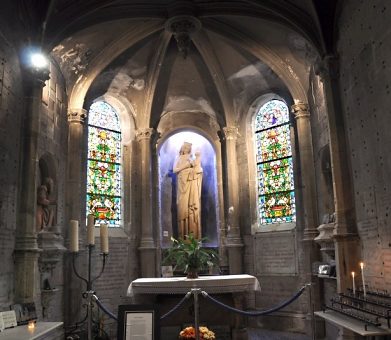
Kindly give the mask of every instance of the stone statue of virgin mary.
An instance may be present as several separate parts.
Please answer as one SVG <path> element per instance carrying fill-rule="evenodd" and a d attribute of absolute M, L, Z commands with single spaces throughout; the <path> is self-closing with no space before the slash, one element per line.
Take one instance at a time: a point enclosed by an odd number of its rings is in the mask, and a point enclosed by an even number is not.
<path fill-rule="evenodd" d="M 179 156 L 174 167 L 173 172 L 177 174 L 177 206 L 178 228 L 179 237 L 183 239 L 184 238 L 191 233 L 197 239 L 201 238 L 201 217 L 200 213 L 201 209 L 201 191 L 203 170 L 201 166 L 201 157 L 200 152 L 195 152 L 195 158 L 193 159 L 191 152 L 192 144 L 185 141 L 179 152 Z"/>

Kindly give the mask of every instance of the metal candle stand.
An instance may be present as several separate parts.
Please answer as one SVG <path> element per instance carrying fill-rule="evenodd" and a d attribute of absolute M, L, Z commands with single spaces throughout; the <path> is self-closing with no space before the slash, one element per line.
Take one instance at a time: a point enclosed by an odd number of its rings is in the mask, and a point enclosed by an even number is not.
<path fill-rule="evenodd" d="M 92 244 L 88 244 L 88 275 L 87 279 L 82 277 L 77 271 L 75 264 L 76 257 L 78 256 L 78 252 L 73 252 L 73 258 L 72 260 L 73 270 L 76 276 L 80 279 L 85 282 L 87 287 L 86 291 L 82 293 L 82 297 L 87 300 L 87 312 L 85 318 L 80 322 L 76 323 L 76 325 L 82 325 L 87 319 L 87 339 L 92 340 L 92 317 L 93 297 L 95 293 L 92 287 L 94 282 L 99 278 L 100 278 L 103 273 L 105 268 L 106 260 L 108 253 L 100 253 L 103 257 L 102 267 L 100 272 L 94 279 L 91 274 L 92 268 L 92 251 L 96 246 Z"/>
<path fill-rule="evenodd" d="M 337 296 L 331 299 L 331 305 L 324 306 L 326 309 L 330 309 L 361 321 L 364 323 L 364 329 L 366 330 L 369 325 L 377 327 L 382 326 L 381 319 L 385 320 L 389 329 L 391 328 L 391 295 L 386 292 L 373 291 L 369 290 L 364 291 L 359 289 L 354 294 L 352 290 L 348 288 L 347 293 L 341 293 Z M 369 294 L 369 297 L 365 296 Z"/>

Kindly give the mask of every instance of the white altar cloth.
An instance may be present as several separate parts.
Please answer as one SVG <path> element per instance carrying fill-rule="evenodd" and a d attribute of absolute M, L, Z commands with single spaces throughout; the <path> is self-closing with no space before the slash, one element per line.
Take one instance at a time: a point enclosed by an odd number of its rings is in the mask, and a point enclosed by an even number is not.
<path fill-rule="evenodd" d="M 256 277 L 245 274 L 240 275 L 201 276 L 196 279 L 188 279 L 184 277 L 158 278 L 142 278 L 132 281 L 128 288 L 127 296 L 133 297 L 139 294 L 185 294 L 193 288 L 198 288 L 210 294 L 229 293 L 245 293 L 253 291 L 260 291 L 260 285 Z"/>

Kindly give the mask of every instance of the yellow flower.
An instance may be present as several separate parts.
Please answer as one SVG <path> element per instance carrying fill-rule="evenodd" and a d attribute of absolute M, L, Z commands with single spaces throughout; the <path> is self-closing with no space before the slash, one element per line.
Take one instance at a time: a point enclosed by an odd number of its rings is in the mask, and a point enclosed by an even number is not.
<path fill-rule="evenodd" d="M 216 340 L 214 332 L 210 331 L 207 327 L 203 326 L 199 326 L 200 339 L 205 340 Z M 187 339 L 191 340 L 195 339 L 195 328 L 191 326 L 184 329 L 179 333 L 180 339 Z"/>

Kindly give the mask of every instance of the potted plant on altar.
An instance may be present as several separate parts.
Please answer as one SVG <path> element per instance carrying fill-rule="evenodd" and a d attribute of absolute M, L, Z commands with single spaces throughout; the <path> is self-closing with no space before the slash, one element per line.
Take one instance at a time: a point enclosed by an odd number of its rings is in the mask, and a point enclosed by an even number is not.
<path fill-rule="evenodd" d="M 182 271 L 187 274 L 187 278 L 193 279 L 198 277 L 198 273 L 203 270 L 208 269 L 211 267 L 218 265 L 219 258 L 218 255 L 214 249 L 206 248 L 202 247 L 202 243 L 206 238 L 198 239 L 194 238 L 193 234 L 190 234 L 183 239 L 179 238 L 180 239 L 171 238 L 172 246 L 166 250 L 166 254 L 162 263 L 174 265 L 174 269 L 184 270 Z"/>

